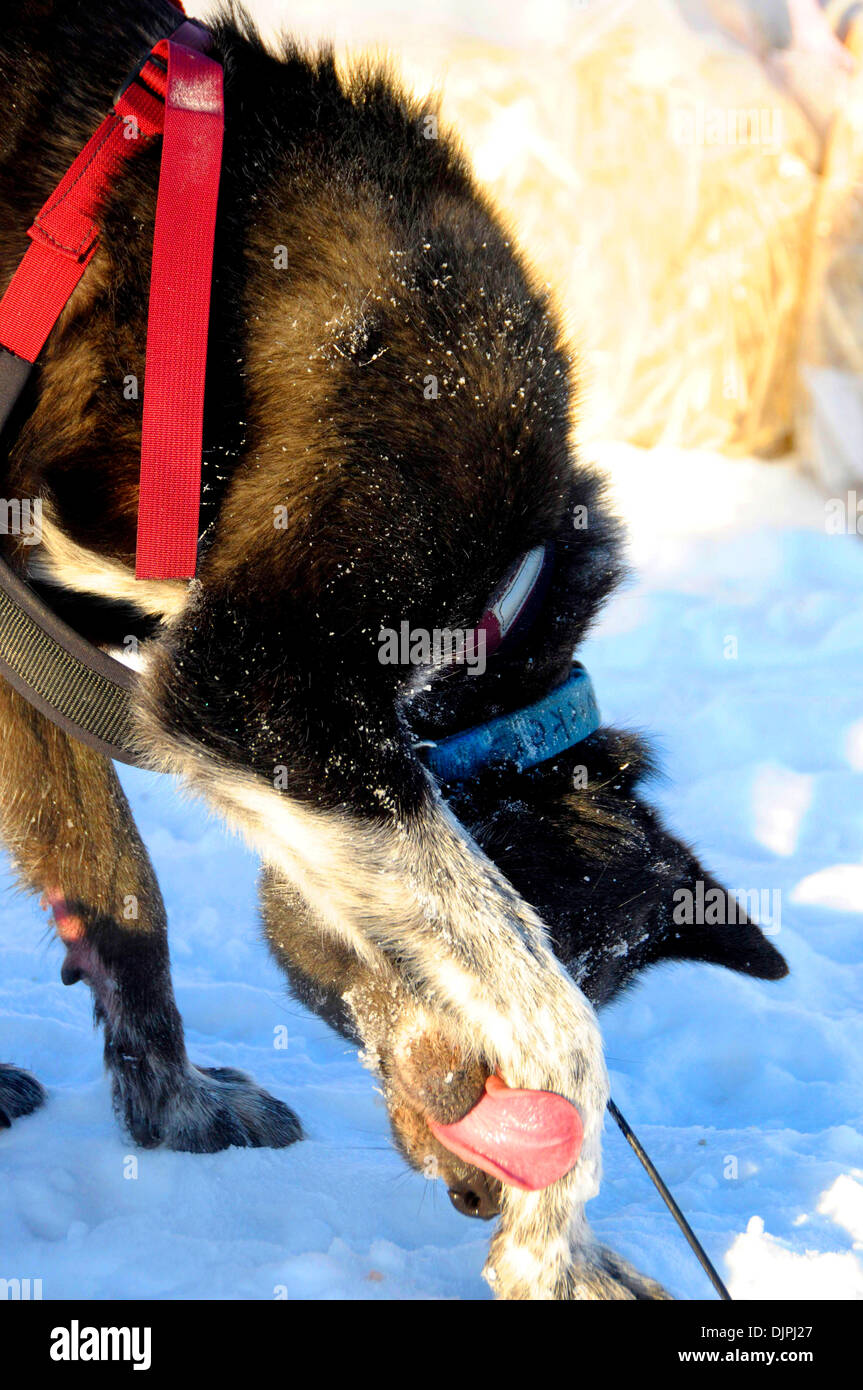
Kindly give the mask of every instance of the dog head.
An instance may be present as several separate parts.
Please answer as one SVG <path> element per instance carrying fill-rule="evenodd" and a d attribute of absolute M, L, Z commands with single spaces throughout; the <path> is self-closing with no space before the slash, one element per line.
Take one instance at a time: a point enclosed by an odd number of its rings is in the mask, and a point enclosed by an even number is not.
<path fill-rule="evenodd" d="M 689 847 L 667 830 L 658 812 L 644 797 L 643 784 L 654 775 L 654 764 L 645 743 L 637 736 L 604 729 L 558 758 L 523 773 L 489 773 L 452 791 L 454 807 L 483 849 L 534 906 L 546 924 L 556 952 L 596 1008 L 605 1005 L 647 968 L 682 959 L 718 965 L 761 979 L 778 980 L 787 975 L 787 965 L 771 939 L 781 930 L 781 917 L 763 893 L 731 892 L 722 887 Z"/>

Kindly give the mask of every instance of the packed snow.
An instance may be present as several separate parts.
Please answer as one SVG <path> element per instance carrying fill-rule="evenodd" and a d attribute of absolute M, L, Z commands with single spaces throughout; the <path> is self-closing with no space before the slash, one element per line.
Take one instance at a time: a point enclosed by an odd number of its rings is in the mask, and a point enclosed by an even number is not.
<path fill-rule="evenodd" d="M 673 825 L 733 888 L 775 891 L 774 939 L 791 964 L 791 976 L 778 984 L 751 981 L 713 967 L 677 964 L 649 975 L 603 1017 L 613 1092 L 737 1297 L 863 1298 L 863 1045 L 861 939 L 863 932 L 863 544 L 858 536 L 827 531 L 823 498 L 792 466 L 615 447 L 598 451 L 630 527 L 633 574 L 584 649 L 606 719 L 653 736 L 667 777 L 652 793 Z M 233 1150 L 210 1156 L 134 1150 L 114 1121 L 86 988 L 59 982 L 61 951 L 35 901 L 7 894 L 0 903 L 0 1056 L 32 1069 L 50 1090 L 46 1108 L 0 1135 L 0 1278 L 41 1279 L 43 1298 L 488 1298 L 480 1276 L 490 1228 L 455 1213 L 442 1186 L 408 1171 L 390 1145 L 383 1102 L 355 1050 L 289 999 L 256 929 L 254 860 L 166 778 L 122 768 L 121 776 L 159 873 L 170 915 L 175 984 L 194 1061 L 244 1068 L 297 1110 L 310 1137 L 287 1151 Z M 621 1135 L 607 1122 L 604 1189 L 589 1209 L 597 1233 L 681 1298 L 712 1297 L 709 1284 Z"/>

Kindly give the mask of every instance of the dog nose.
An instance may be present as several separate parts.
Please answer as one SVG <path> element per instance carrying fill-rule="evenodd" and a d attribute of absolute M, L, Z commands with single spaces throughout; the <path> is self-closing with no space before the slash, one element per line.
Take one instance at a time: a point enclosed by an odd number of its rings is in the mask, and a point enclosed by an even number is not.
<path fill-rule="evenodd" d="M 496 1193 L 485 1179 L 478 1173 L 469 1183 L 456 1187 L 449 1187 L 448 1192 L 451 1203 L 457 1211 L 464 1215 L 485 1220 L 491 1220 L 500 1213 L 500 1201 Z"/>

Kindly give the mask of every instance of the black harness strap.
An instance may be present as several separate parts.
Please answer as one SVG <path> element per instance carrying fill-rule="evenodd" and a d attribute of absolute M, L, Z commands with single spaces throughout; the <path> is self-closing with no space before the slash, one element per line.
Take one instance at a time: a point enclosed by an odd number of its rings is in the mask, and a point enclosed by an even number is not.
<path fill-rule="evenodd" d="M 137 681 L 136 673 L 85 640 L 53 613 L 25 583 L 0 558 L 0 674 L 23 697 L 67 733 L 109 757 L 136 766 L 141 761 L 135 753 L 130 701 Z"/>
<path fill-rule="evenodd" d="M 3 429 L 29 378 L 32 368 L 32 364 L 14 354 L 0 344 L 0 433 Z"/>
<path fill-rule="evenodd" d="M 606 1106 L 652 1180 L 682 1232 L 690 1247 L 722 1300 L 731 1301 L 731 1295 L 657 1170 L 632 1129 L 612 1099 L 609 1099 Z"/>

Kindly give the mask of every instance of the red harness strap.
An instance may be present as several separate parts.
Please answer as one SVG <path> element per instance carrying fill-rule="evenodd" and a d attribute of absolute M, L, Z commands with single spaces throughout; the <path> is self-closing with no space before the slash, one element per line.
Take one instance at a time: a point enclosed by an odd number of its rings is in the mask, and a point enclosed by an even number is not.
<path fill-rule="evenodd" d="M 167 40 L 167 88 L 164 112 L 164 134 L 152 261 L 144 400 L 136 568 L 137 578 L 193 577 L 196 568 L 201 479 L 201 453 L 211 279 L 224 120 L 222 67 L 195 50 Z"/>
<path fill-rule="evenodd" d="M 124 163 L 139 148 L 138 141 L 163 134 L 150 289 L 144 396 L 136 578 L 188 578 L 196 573 L 203 410 L 212 265 L 224 119 L 223 76 L 220 65 L 200 51 L 209 44 L 209 34 L 197 24 L 185 22 L 170 38 L 157 43 L 29 228 L 30 245 L 0 303 L 0 347 L 33 364 L 98 246 L 97 212 Z"/>

